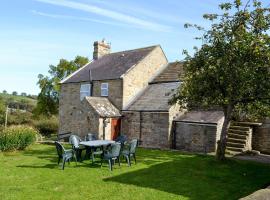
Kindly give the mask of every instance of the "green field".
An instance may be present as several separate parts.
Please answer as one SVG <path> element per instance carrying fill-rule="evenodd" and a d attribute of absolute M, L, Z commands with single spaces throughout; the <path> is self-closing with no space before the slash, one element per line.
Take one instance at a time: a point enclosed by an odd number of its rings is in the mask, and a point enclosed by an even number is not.
<path fill-rule="evenodd" d="M 9 94 L 0 93 L 0 98 L 3 98 L 3 100 L 5 103 L 12 102 L 10 101 L 15 102 L 26 102 L 33 106 L 35 106 L 37 101 L 35 99 L 25 96 L 16 96 Z"/>
<path fill-rule="evenodd" d="M 270 180 L 270 166 L 256 163 L 232 160 L 229 160 L 224 163 L 218 163 L 213 156 L 191 155 L 178 152 L 138 149 L 138 163 L 129 167 L 123 162 L 120 168 L 116 165 L 111 173 L 106 165 L 100 168 L 99 162 L 93 165 L 89 160 L 87 160 L 77 165 L 73 162 L 62 171 L 56 162 L 57 158 L 54 146 L 36 144 L 24 151 L 7 153 L 0 153 L 0 200 L 13 199 L 136 199 L 140 200 L 145 199 L 181 199 L 200 200 L 204 199 L 223 200 L 227 199 L 232 200 L 245 196 L 269 184 Z"/>

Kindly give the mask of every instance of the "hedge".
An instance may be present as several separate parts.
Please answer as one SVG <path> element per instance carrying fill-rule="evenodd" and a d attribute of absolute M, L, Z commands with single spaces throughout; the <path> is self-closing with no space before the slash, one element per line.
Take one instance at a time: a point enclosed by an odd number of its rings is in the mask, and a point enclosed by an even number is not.
<path fill-rule="evenodd" d="M 0 132 L 0 150 L 3 151 L 22 150 L 24 149 L 31 144 L 35 142 L 38 134 L 38 131 L 33 128 L 29 126 L 11 126 L 5 129 Z"/>

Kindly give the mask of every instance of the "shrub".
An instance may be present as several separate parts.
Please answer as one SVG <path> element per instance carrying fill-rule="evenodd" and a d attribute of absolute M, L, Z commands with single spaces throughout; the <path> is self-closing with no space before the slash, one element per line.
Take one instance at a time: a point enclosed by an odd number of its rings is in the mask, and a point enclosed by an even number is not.
<path fill-rule="evenodd" d="M 0 134 L 4 129 L 4 125 L 1 125 L 0 123 Z"/>
<path fill-rule="evenodd" d="M 27 124 L 31 124 L 32 120 L 32 113 L 28 112 L 24 112 L 17 110 L 13 110 L 15 111 L 10 112 L 8 116 L 8 125 L 18 125 Z"/>
<path fill-rule="evenodd" d="M 49 136 L 54 133 L 57 133 L 59 125 L 59 123 L 57 119 L 58 118 L 53 117 L 49 119 L 41 119 L 37 121 L 34 122 L 34 124 L 35 128 L 39 131 L 41 135 L 45 136 Z"/>
<path fill-rule="evenodd" d="M 24 149 L 28 146 L 36 141 L 36 138 L 38 134 L 38 131 L 33 128 L 29 126 L 12 126 L 5 129 L 1 132 L 0 133 L 0 149 L 1 151 L 20 150 Z"/>

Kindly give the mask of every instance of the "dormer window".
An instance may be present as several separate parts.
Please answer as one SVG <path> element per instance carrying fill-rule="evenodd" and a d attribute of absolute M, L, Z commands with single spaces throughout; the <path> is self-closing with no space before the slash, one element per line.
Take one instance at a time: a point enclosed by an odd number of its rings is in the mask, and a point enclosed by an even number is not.
<path fill-rule="evenodd" d="M 91 96 L 91 84 L 87 83 L 89 84 L 81 84 L 80 91 L 80 100 L 82 101 L 85 97 L 90 96 Z"/>
<path fill-rule="evenodd" d="M 109 87 L 108 89 L 108 83 L 101 83 L 101 96 L 108 96 L 108 91 Z"/>

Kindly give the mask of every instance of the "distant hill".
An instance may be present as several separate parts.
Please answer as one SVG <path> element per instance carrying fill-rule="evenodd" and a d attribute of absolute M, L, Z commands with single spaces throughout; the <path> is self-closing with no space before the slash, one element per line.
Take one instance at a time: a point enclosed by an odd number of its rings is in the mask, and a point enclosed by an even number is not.
<path fill-rule="evenodd" d="M 17 96 L 9 94 L 0 93 L 0 98 L 2 98 L 5 104 L 6 105 L 7 105 L 11 108 L 17 109 L 26 110 L 31 112 L 36 105 L 37 103 L 36 96 L 23 96 L 17 95 Z"/>

